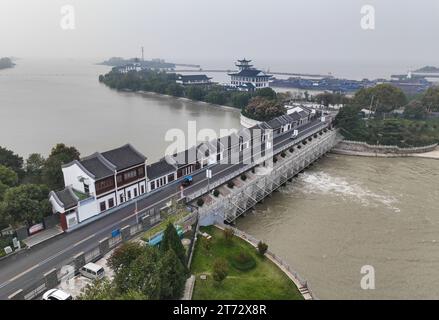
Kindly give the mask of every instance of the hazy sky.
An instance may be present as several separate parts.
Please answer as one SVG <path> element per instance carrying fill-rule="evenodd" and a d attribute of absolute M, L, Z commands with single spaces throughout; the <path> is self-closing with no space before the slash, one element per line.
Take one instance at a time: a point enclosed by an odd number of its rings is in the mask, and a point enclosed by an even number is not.
<path fill-rule="evenodd" d="M 284 60 L 293 59 L 348 60 L 389 60 L 437 62 L 439 49 L 438 33 L 439 29 L 439 0 L 433 0 L 207 0 L 0 0 L 0 56 L 40 57 L 103 58 L 114 56 L 132 57 L 140 55 L 140 46 L 144 45 L 146 58 L 158 57 L 196 63 L 202 59 L 233 60 L 237 57 L 246 56 L 255 59 L 271 59 Z M 368 3 L 376 8 L 376 29 L 365 31 L 360 27 L 361 7 Z M 60 26 L 62 5 L 74 5 L 76 30 L 63 30 Z"/>

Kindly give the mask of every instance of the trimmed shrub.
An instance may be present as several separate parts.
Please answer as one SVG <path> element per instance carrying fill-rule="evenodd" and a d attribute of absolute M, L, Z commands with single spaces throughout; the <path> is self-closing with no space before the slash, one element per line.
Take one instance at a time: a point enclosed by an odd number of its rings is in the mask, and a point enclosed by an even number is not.
<path fill-rule="evenodd" d="M 263 256 L 266 252 L 268 249 L 268 245 L 265 243 L 261 241 L 260 240 L 257 246 L 259 254 Z"/>
<path fill-rule="evenodd" d="M 284 152 L 282 152 L 281 155 L 282 158 L 285 158 L 286 157 L 286 153 Z"/>
<path fill-rule="evenodd" d="M 213 195 L 216 197 L 218 197 L 220 194 L 219 190 L 217 189 L 216 188 L 213 192 Z"/>
<path fill-rule="evenodd" d="M 294 152 L 294 148 L 292 147 L 290 147 L 289 150 L 290 153 L 293 153 Z"/>
<path fill-rule="evenodd" d="M 252 269 L 256 266 L 256 262 L 252 255 L 251 255 L 243 251 L 231 257 L 230 261 L 232 266 L 236 269 L 242 271 L 247 271 Z"/>
<path fill-rule="evenodd" d="M 197 205 L 200 207 L 202 207 L 204 204 L 204 200 L 201 198 L 200 197 L 197 201 Z"/>
<path fill-rule="evenodd" d="M 302 149 L 300 148 L 303 146 L 299 145 L 297 147 L 298 149 Z"/>
<path fill-rule="evenodd" d="M 229 181 L 227 184 L 227 185 L 230 189 L 234 189 L 233 188 L 235 185 L 236 184 L 232 181 Z"/>
<path fill-rule="evenodd" d="M 247 178 L 246 174 L 242 174 L 240 178 L 241 178 L 242 181 L 246 181 L 247 179 Z"/>

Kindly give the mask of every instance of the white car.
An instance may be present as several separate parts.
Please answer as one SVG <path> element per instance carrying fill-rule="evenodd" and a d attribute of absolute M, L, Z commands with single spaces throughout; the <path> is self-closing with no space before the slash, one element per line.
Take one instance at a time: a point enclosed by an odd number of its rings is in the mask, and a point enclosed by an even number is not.
<path fill-rule="evenodd" d="M 47 291 L 46 291 L 43 296 L 42 299 L 45 300 L 73 300 L 72 296 L 70 294 L 58 289 L 51 289 Z"/>

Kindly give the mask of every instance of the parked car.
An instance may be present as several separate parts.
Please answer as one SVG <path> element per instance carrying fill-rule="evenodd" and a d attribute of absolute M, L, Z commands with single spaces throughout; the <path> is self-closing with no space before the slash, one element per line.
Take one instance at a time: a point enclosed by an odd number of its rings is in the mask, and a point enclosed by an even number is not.
<path fill-rule="evenodd" d="M 182 184 L 183 187 L 190 186 L 188 185 L 192 184 L 193 181 L 193 177 L 191 176 L 186 176 L 183 180 L 181 184 Z"/>
<path fill-rule="evenodd" d="M 58 289 L 50 289 L 44 293 L 42 299 L 45 300 L 73 300 L 72 296 L 68 293 Z"/>
<path fill-rule="evenodd" d="M 105 272 L 103 267 L 98 265 L 94 263 L 89 263 L 79 269 L 80 274 L 87 278 L 94 280 L 97 279 L 101 279 L 105 276 Z"/>

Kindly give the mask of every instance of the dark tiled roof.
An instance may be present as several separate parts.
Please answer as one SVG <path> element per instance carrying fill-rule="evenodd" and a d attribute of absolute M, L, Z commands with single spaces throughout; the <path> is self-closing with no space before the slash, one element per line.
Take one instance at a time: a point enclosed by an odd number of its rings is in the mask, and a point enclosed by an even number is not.
<path fill-rule="evenodd" d="M 205 75 L 178 75 L 178 80 L 187 81 L 207 81 L 211 79 Z"/>
<path fill-rule="evenodd" d="M 270 128 L 275 129 L 280 128 L 282 124 L 279 120 L 278 118 L 275 118 L 267 122 L 267 124 Z"/>
<path fill-rule="evenodd" d="M 114 174 L 114 172 L 110 166 L 102 159 L 101 158 L 99 154 L 95 154 L 91 156 L 83 159 L 79 162 L 85 167 L 85 169 L 94 175 L 96 179 L 101 179 L 110 176 Z"/>
<path fill-rule="evenodd" d="M 57 194 L 56 195 L 63 205 L 64 209 L 69 209 L 77 205 L 78 201 L 78 199 L 74 194 L 71 188 L 72 187 L 66 187 L 66 188 L 60 191 L 54 192 Z"/>
<path fill-rule="evenodd" d="M 146 159 L 146 157 L 136 150 L 129 144 L 127 144 L 119 148 L 108 151 L 102 153 L 102 156 L 112 164 L 115 166 L 118 171 L 126 169 L 144 163 Z"/>
<path fill-rule="evenodd" d="M 295 121 L 297 121 L 301 119 L 302 118 L 300 114 L 296 112 L 294 112 L 288 115 L 288 116 L 294 120 Z"/>
<path fill-rule="evenodd" d="M 161 160 L 152 164 L 147 167 L 147 174 L 148 178 L 152 180 L 158 178 L 176 171 L 176 167 L 173 165 L 169 164 L 166 160 L 167 159 L 161 159 Z"/>
<path fill-rule="evenodd" d="M 255 69 L 243 69 L 238 72 L 234 73 L 230 73 L 229 75 L 245 77 L 271 77 L 271 75 L 268 75 L 263 72 L 263 71 Z"/>

